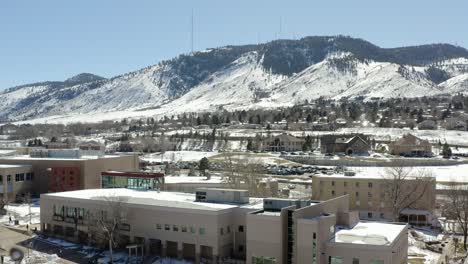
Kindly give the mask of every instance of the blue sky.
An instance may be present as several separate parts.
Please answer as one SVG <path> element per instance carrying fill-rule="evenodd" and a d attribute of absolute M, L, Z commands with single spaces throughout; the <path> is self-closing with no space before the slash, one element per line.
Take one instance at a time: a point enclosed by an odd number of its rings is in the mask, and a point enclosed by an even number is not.
<path fill-rule="evenodd" d="M 335 35 L 340 34 L 363 38 L 383 47 L 389 47 L 444 42 L 468 47 L 468 1 L 458 0 L 395 0 L 387 1 L 365 0 L 330 0 L 326 1 L 298 0 L 277 1 L 234 0 L 230 1 L 214 0 L 185 1 L 181 0 L 77 0 L 73 1 L 55 0 L 0 0 L 0 89 L 37 81 L 52 80 L 62 80 L 82 72 L 90 72 L 106 77 L 110 77 L 141 68 L 190 51 L 190 20 L 192 7 L 194 11 L 194 44 L 195 50 L 232 44 L 243 44 L 264 42 L 277 38 L 296 38 L 312 35 Z M 280 17 L 282 29 L 280 34 Z"/>

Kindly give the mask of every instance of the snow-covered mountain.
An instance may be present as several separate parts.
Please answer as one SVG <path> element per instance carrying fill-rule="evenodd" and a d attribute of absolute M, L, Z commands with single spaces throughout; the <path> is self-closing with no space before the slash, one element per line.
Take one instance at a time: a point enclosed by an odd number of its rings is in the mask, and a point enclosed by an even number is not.
<path fill-rule="evenodd" d="M 0 91 L 0 120 L 23 120 L 39 118 L 82 116 L 88 118 L 101 115 L 101 119 L 121 118 L 126 116 L 157 115 L 204 111 L 229 110 L 263 107 L 270 108 L 293 105 L 321 97 L 336 99 L 343 97 L 387 98 L 392 97 L 413 97 L 443 94 L 468 93 L 468 51 L 463 48 L 445 44 L 439 44 L 387 49 L 380 48 L 364 40 L 340 36 L 336 37 L 309 37 L 298 40 L 280 40 L 258 45 L 232 46 L 206 50 L 178 57 L 137 71 L 107 79 L 91 74 L 81 74 L 61 82 L 45 82 L 20 86 Z"/>

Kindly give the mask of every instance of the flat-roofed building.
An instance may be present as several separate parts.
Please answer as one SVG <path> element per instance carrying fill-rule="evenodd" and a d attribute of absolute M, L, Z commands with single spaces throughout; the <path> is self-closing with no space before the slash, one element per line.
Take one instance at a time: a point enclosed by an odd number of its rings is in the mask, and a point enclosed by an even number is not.
<path fill-rule="evenodd" d="M 105 171 L 119 170 L 120 171 L 137 171 L 139 168 L 139 161 L 137 155 L 114 155 L 92 156 L 81 156 L 79 150 L 72 149 L 66 150 L 57 150 L 53 149 L 47 151 L 53 151 L 53 157 L 47 156 L 42 157 L 26 155 L 18 155 L 14 156 L 0 157 L 0 164 L 30 165 L 34 174 L 32 190 L 30 191 L 35 195 L 50 192 L 64 191 L 97 188 L 101 188 L 101 173 Z"/>
<path fill-rule="evenodd" d="M 397 264 L 406 263 L 407 241 L 407 230 L 405 224 L 401 225 L 359 222 L 357 213 L 349 211 L 348 195 L 327 201 L 315 202 L 308 200 L 284 199 L 269 198 L 265 199 L 248 197 L 248 193 L 242 190 L 214 189 L 202 188 L 194 194 L 123 189 L 107 189 L 85 190 L 46 194 L 41 195 L 41 229 L 50 235 L 86 242 L 90 236 L 94 242 L 99 236 L 99 231 L 93 227 L 95 215 L 112 215 L 113 206 L 109 205 L 110 198 L 118 198 L 122 203 L 123 222 L 117 234 L 122 247 L 131 244 L 143 244 L 146 253 L 190 260 L 205 263 L 225 263 L 226 259 L 239 259 L 248 263 L 320 263 L 327 264 L 329 259 L 343 263 L 351 263 L 350 255 L 361 260 L 363 264 L 372 263 Z"/>
<path fill-rule="evenodd" d="M 325 201 L 311 202 L 307 205 L 297 201 L 292 202 L 290 206 L 277 208 L 252 212 L 247 215 L 247 264 L 270 263 L 283 263 L 300 264 L 304 263 L 323 264 L 343 264 L 351 263 L 374 264 L 402 264 L 407 262 L 407 249 L 408 243 L 407 228 L 406 224 L 395 224 L 372 222 L 360 222 L 356 212 L 349 211 L 348 195 L 346 195 Z"/>
<path fill-rule="evenodd" d="M 245 238 L 246 227 L 245 218 L 246 213 L 261 209 L 263 204 L 261 199 L 249 199 L 247 203 L 236 203 L 234 199 L 230 204 L 223 198 L 220 202 L 215 199 L 210 202 L 197 202 L 194 194 L 168 192 L 146 191 L 127 189 L 94 189 L 41 195 L 41 229 L 52 234 L 65 236 L 69 238 L 87 238 L 90 219 L 86 219 L 87 213 L 80 214 L 75 212 L 89 212 L 91 216 L 93 211 L 109 210 L 109 203 L 103 198 L 116 196 L 125 197 L 126 221 L 126 231 L 119 232 L 122 240 L 131 243 L 141 243 L 145 245 L 145 252 L 152 254 L 157 254 L 194 260 L 203 259 L 215 263 L 225 257 L 244 258 L 246 249 Z M 219 192 L 215 188 L 213 192 Z"/>
<path fill-rule="evenodd" d="M 32 191 L 34 175 L 31 165 L 26 164 L 22 165 L 0 164 L 0 199 L 4 199 L 10 201 L 20 200 L 26 197 Z"/>
<path fill-rule="evenodd" d="M 312 199 L 323 200 L 331 199 L 343 195 L 349 195 L 349 205 L 352 210 L 357 210 L 361 219 L 392 221 L 393 217 L 391 201 L 389 199 L 389 192 L 392 188 L 391 184 L 398 184 L 392 180 L 391 176 L 386 176 L 386 171 L 390 168 L 372 168 L 353 171 L 337 172 L 333 174 L 316 174 L 311 176 L 312 180 Z M 403 195 L 408 195 L 408 199 L 414 199 L 413 196 L 422 196 L 415 203 L 411 204 L 411 208 L 405 208 L 400 214 L 400 221 L 407 222 L 416 225 L 437 225 L 437 219 L 433 214 L 436 202 L 436 179 L 428 175 L 426 181 L 417 180 L 409 175 L 405 175 L 400 180 L 404 183 L 399 187 L 414 190 L 412 194 L 408 191 L 402 191 Z M 418 173 L 415 169 L 414 173 Z"/>

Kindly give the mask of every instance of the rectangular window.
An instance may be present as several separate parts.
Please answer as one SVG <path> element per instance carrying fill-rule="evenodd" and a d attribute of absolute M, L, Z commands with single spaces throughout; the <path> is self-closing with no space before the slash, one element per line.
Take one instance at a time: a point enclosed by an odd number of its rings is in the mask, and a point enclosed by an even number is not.
<path fill-rule="evenodd" d="M 335 196 L 335 191 L 333 189 L 331 192 L 332 197 L 333 196 Z"/>
<path fill-rule="evenodd" d="M 355 185 L 357 187 L 361 186 L 360 185 L 359 182 L 356 182 Z"/>
<path fill-rule="evenodd" d="M 272 257 L 266 257 L 260 256 L 262 257 L 253 256 L 252 259 L 252 264 L 276 264 L 276 259 Z"/>
<path fill-rule="evenodd" d="M 343 258 L 338 256 L 329 256 L 329 264 L 342 264 L 343 262 Z"/>
<path fill-rule="evenodd" d="M 370 192 L 368 192 L 368 197 L 371 198 L 372 198 L 372 193 Z"/>
<path fill-rule="evenodd" d="M 183 232 L 187 232 L 187 227 L 185 226 L 181 226 L 181 231 Z"/>
<path fill-rule="evenodd" d="M 178 226 L 177 225 L 173 225 L 173 230 L 174 232 L 178 232 L 179 230 Z"/>
<path fill-rule="evenodd" d="M 355 203 L 356 207 L 359 207 L 360 205 L 360 200 L 356 200 Z"/>
<path fill-rule="evenodd" d="M 121 223 L 123 224 L 119 224 L 118 228 L 120 229 L 118 230 L 126 231 L 130 231 L 130 225 L 125 223 Z"/>
<path fill-rule="evenodd" d="M 331 184 L 331 186 L 335 186 L 335 181 L 332 181 Z"/>
<path fill-rule="evenodd" d="M 359 192 L 356 192 L 355 195 L 357 197 L 359 197 Z"/>
<path fill-rule="evenodd" d="M 193 234 L 197 233 L 196 232 L 196 231 L 195 227 L 191 226 L 190 228 L 190 232 Z"/>
<path fill-rule="evenodd" d="M 245 251 L 244 250 L 244 245 L 239 245 L 238 247 L 238 251 L 241 252 Z"/>
<path fill-rule="evenodd" d="M 161 230 L 162 228 L 161 224 L 156 224 L 156 228 L 157 230 Z"/>
<path fill-rule="evenodd" d="M 165 229 L 166 231 L 170 231 L 170 225 L 169 224 L 165 224 Z"/>
<path fill-rule="evenodd" d="M 368 218 L 372 218 L 373 216 L 372 212 L 368 212 L 367 216 Z"/>
<path fill-rule="evenodd" d="M 373 259 L 368 263 L 371 264 L 384 264 L 384 261 L 379 259 Z"/>
<path fill-rule="evenodd" d="M 220 228 L 220 234 L 221 236 L 224 235 L 224 229 L 222 228 Z"/>
<path fill-rule="evenodd" d="M 380 213 L 380 218 L 382 219 L 386 218 L 384 216 L 384 213 Z"/>
<path fill-rule="evenodd" d="M 353 264 L 359 264 L 359 258 L 353 258 L 352 263 Z"/>
<path fill-rule="evenodd" d="M 317 237 L 315 232 L 313 233 L 312 248 L 312 264 L 317 264 Z"/>
<path fill-rule="evenodd" d="M 244 232 L 244 226 L 242 225 L 241 224 L 238 228 L 238 232 Z"/>
<path fill-rule="evenodd" d="M 201 235 L 205 235 L 205 228 L 199 228 L 199 234 Z"/>
<path fill-rule="evenodd" d="M 227 226 L 227 233 L 230 233 L 231 231 L 231 230 L 230 226 Z"/>
<path fill-rule="evenodd" d="M 345 180 L 344 184 L 344 187 L 347 187 L 347 182 Z"/>

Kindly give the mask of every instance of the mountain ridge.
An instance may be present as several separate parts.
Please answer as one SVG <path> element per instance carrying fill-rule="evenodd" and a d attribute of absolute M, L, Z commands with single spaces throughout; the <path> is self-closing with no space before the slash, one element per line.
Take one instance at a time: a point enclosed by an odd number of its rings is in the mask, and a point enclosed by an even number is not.
<path fill-rule="evenodd" d="M 80 74 L 61 82 L 41 82 L 13 87 L 0 92 L 4 100 L 0 104 L 0 120 L 23 120 L 65 114 L 69 115 L 118 111 L 133 111 L 144 109 L 162 109 L 169 113 L 168 107 L 175 107 L 174 112 L 186 111 L 190 112 L 257 107 L 270 107 L 297 103 L 298 98 L 311 99 L 322 96 L 332 98 L 360 96 L 380 96 L 384 97 L 416 95 L 420 92 L 431 95 L 442 94 L 446 88 L 447 92 L 468 92 L 467 82 L 464 74 L 468 73 L 468 50 L 448 44 L 433 44 L 394 48 L 381 48 L 365 40 L 342 36 L 304 37 L 299 40 L 277 40 L 263 44 L 220 47 L 178 56 L 144 68 L 107 79 L 99 76 L 87 73 Z"/>

